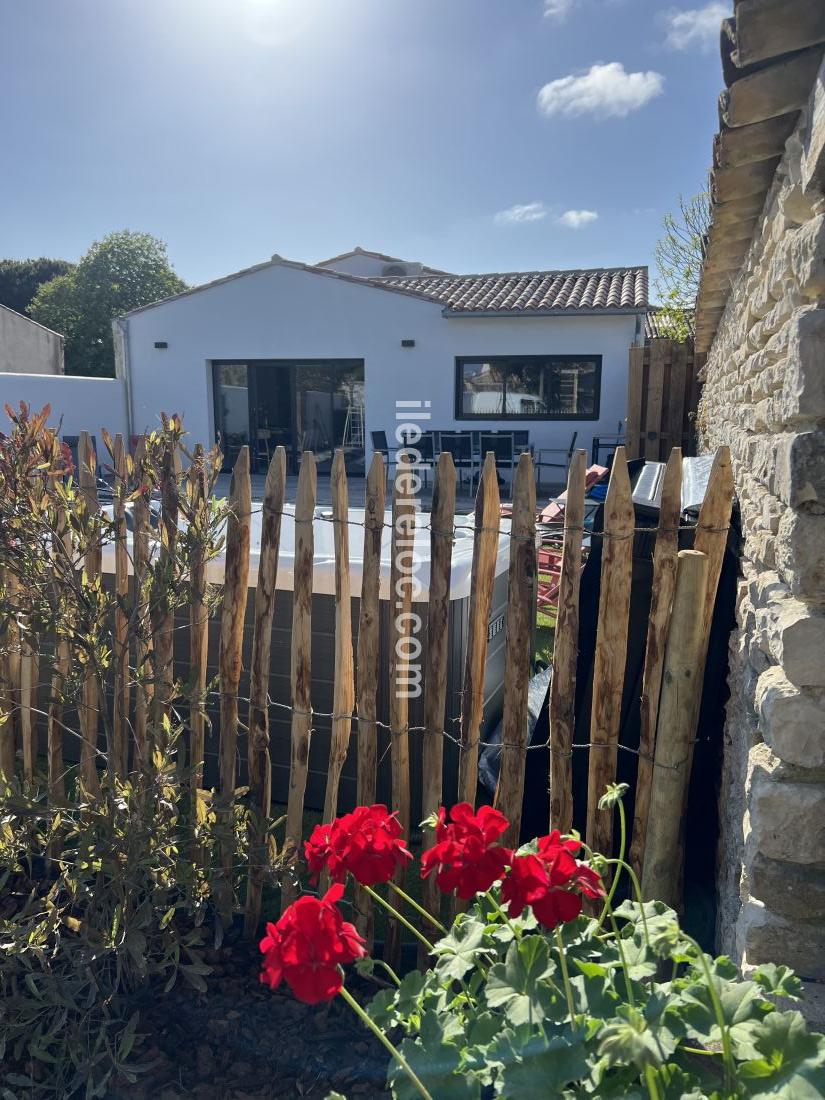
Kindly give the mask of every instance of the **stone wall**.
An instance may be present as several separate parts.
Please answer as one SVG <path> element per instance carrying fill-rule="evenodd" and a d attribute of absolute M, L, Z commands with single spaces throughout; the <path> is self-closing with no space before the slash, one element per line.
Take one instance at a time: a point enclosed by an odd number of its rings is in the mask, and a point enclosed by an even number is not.
<path fill-rule="evenodd" d="M 730 445 L 742 525 L 742 569 L 737 602 L 738 629 L 731 638 L 731 697 L 728 708 L 720 815 L 718 947 L 745 966 L 768 960 L 788 964 L 809 982 L 825 982 L 825 200 L 822 170 L 825 116 L 818 99 L 825 85 L 822 79 L 788 144 L 746 260 L 734 286 L 706 364 L 698 421 L 703 448 Z"/>

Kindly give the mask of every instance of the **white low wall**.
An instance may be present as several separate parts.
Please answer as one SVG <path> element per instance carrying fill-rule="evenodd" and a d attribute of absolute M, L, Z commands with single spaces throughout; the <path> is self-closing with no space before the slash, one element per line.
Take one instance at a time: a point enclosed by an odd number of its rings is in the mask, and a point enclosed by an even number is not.
<path fill-rule="evenodd" d="M 16 409 L 21 401 L 25 402 L 35 411 L 39 411 L 47 404 L 51 406 L 50 426 L 61 424 L 62 434 L 76 435 L 85 429 L 97 435 L 103 426 L 113 434 L 127 432 L 125 386 L 123 380 L 59 375 L 0 373 L 0 410 L 9 405 Z M 0 432 L 8 429 L 8 421 L 4 410 L 0 416 Z"/>

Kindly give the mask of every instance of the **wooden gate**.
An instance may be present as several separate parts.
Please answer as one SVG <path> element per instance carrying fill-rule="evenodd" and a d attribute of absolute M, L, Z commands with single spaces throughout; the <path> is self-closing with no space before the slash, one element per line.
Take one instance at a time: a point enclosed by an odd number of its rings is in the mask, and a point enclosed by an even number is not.
<path fill-rule="evenodd" d="M 627 412 L 627 454 L 629 459 L 644 457 L 650 460 L 665 461 L 673 447 L 681 447 L 684 455 L 695 455 L 695 430 L 693 422 L 698 400 L 698 372 L 706 357 L 694 351 L 693 341 L 678 342 L 667 338 L 654 338 L 643 346 L 630 348 Z"/>

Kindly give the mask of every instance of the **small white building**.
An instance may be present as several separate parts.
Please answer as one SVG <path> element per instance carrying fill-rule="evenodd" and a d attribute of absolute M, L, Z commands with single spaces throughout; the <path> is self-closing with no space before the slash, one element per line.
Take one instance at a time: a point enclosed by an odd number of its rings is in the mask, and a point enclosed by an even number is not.
<path fill-rule="evenodd" d="M 62 375 L 64 371 L 64 339 L 62 335 L 47 328 L 28 317 L 0 304 L 0 373 L 51 375 Z"/>
<path fill-rule="evenodd" d="M 396 402 L 418 402 L 431 413 L 429 427 L 437 431 L 527 431 L 532 446 L 568 448 L 576 431 L 577 445 L 589 449 L 594 436 L 615 435 L 625 415 L 629 346 L 643 340 L 647 298 L 647 268 L 456 275 L 358 248 L 313 266 L 280 257 L 134 311 L 115 321 L 118 374 L 126 383 L 130 434 L 156 427 L 160 411 L 181 413 L 191 440 L 210 444 L 219 438 L 230 464 L 240 445 L 250 444 L 255 468 L 262 470 L 273 447 L 284 443 L 294 464 L 303 448 L 324 457 L 343 444 L 353 475 L 361 472 L 371 451 L 372 432 L 385 432 L 392 445 L 396 422 Z"/>

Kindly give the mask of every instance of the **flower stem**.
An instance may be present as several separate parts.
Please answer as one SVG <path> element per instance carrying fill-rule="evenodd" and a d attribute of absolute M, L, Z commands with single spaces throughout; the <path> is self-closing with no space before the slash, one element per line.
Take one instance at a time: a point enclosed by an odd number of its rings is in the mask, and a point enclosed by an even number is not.
<path fill-rule="evenodd" d="M 447 928 L 427 910 L 421 905 L 397 884 L 393 881 L 389 880 L 387 885 L 424 918 L 428 921 L 439 931 L 443 934 L 447 935 Z"/>
<path fill-rule="evenodd" d="M 560 965 L 563 977 L 564 988 L 570 1015 L 571 1026 L 573 1033 L 577 1030 L 575 1018 L 575 1008 L 572 987 L 569 974 L 561 930 L 561 926 L 557 925 L 555 931 L 555 936 L 558 949 Z"/>
<path fill-rule="evenodd" d="M 649 1064 L 645 1066 L 645 1079 L 651 1100 L 661 1100 L 661 1094 L 658 1085 L 657 1075 L 655 1069 Z"/>
<path fill-rule="evenodd" d="M 425 946 L 430 954 L 433 950 L 433 946 L 419 930 L 378 893 L 369 886 L 364 885 L 363 888 L 367 894 L 375 900 L 393 916 Z"/>
<path fill-rule="evenodd" d="M 722 1043 L 725 1069 L 726 1087 L 730 1090 L 735 1079 L 736 1070 L 729 1030 L 725 1022 L 723 1009 L 705 954 L 696 940 L 683 933 L 698 953 L 699 960 L 707 985 L 717 1025 L 720 1031 Z"/>
<path fill-rule="evenodd" d="M 508 914 L 494 896 L 491 890 L 485 891 L 485 896 L 492 905 L 497 914 L 502 918 L 505 923 L 512 931 L 515 939 L 518 940 L 521 938 L 521 930 L 513 923 Z"/>
<path fill-rule="evenodd" d="M 647 946 L 650 947 L 649 933 L 639 881 L 633 868 L 625 861 L 617 859 L 611 859 L 606 861 L 610 865 L 621 865 L 630 878 L 633 885 L 635 895 L 640 908 L 640 913 L 642 920 L 644 934 Z"/>
<path fill-rule="evenodd" d="M 616 861 L 617 869 L 597 925 L 596 932 L 601 928 L 611 908 L 611 904 L 617 890 L 621 868 L 625 866 L 624 857 L 626 846 L 626 816 L 622 802 L 620 799 L 617 804 L 620 818 L 620 848 L 619 855 Z M 607 862 L 614 863 L 613 859 Z"/>
<path fill-rule="evenodd" d="M 342 986 L 339 992 L 342 997 L 366 1026 L 377 1038 L 406 1073 L 417 1092 L 425 1100 L 433 1100 L 432 1096 L 415 1073 L 403 1055 L 390 1041 L 364 1010 L 360 1004 L 354 999 L 346 988 Z"/>
<path fill-rule="evenodd" d="M 616 945 L 620 958 L 622 968 L 624 975 L 628 1002 L 631 1007 L 635 1007 L 635 998 L 633 993 L 631 980 L 627 964 L 621 937 L 611 910 L 610 915 L 610 919 Z"/>

